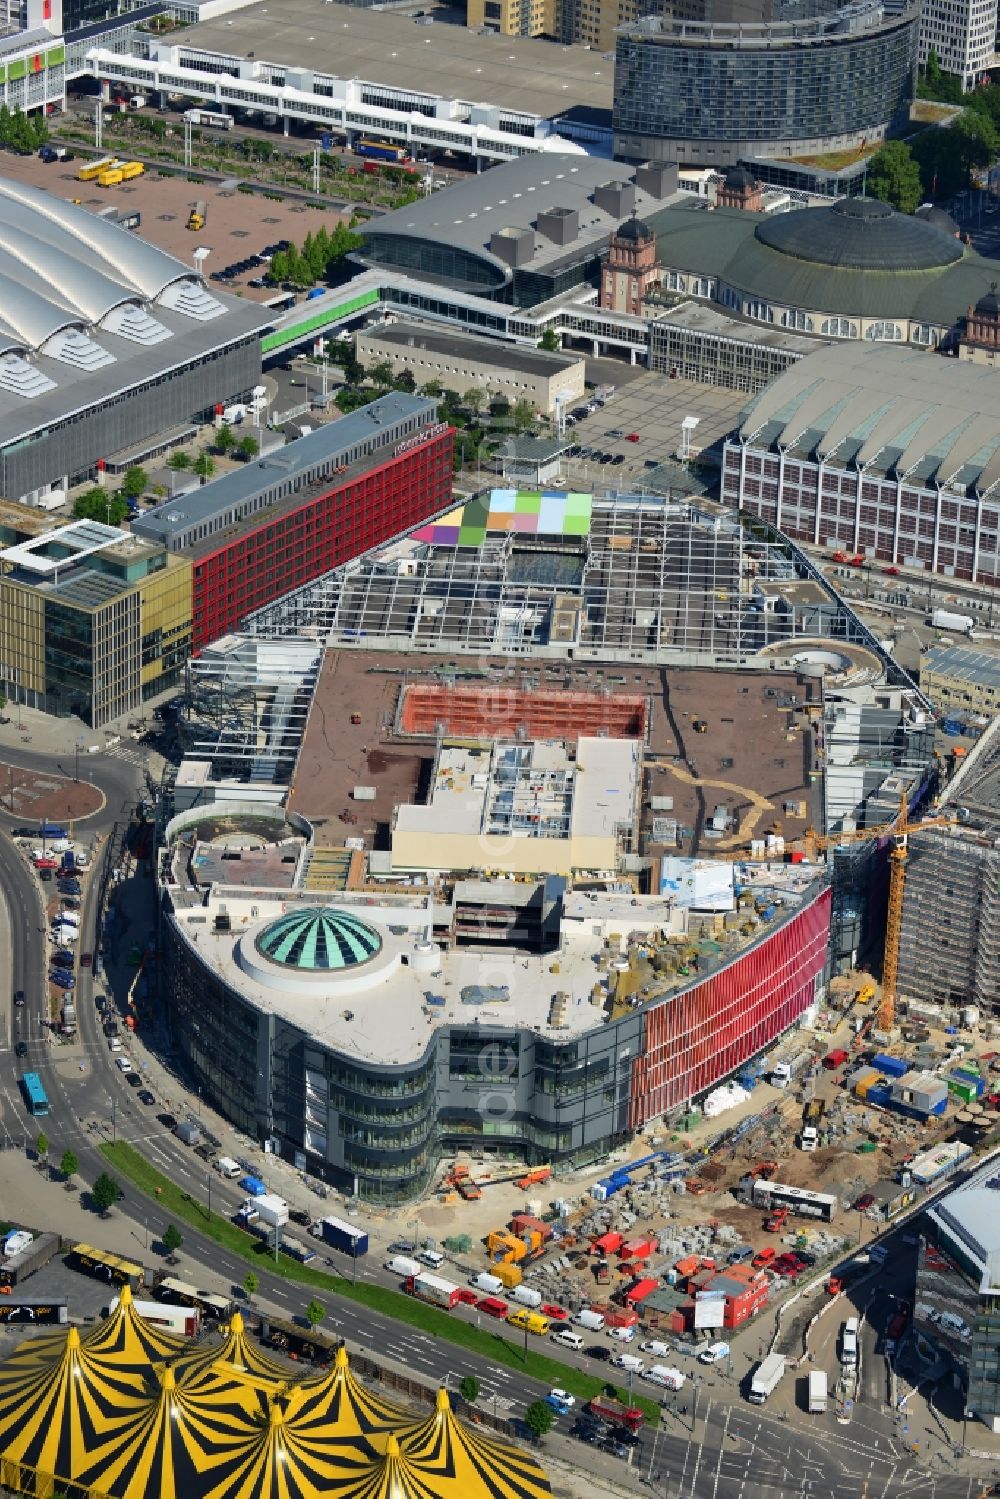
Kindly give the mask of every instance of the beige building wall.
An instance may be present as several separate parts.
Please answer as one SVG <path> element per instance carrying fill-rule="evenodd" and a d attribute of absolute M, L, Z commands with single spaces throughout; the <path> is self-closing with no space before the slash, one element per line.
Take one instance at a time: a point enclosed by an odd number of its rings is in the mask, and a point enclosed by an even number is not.
<path fill-rule="evenodd" d="M 139 585 L 142 598 L 141 643 L 141 681 L 144 699 L 155 696 L 159 689 L 157 683 L 161 677 L 169 677 L 176 669 L 178 659 L 190 656 L 192 632 L 192 566 L 186 558 L 167 553 L 165 568 L 149 575 Z"/>
<path fill-rule="evenodd" d="M 472 28 L 488 27 L 508 36 L 546 36 L 568 44 L 582 44 L 603 52 L 615 50 L 615 28 L 638 18 L 639 7 L 635 0 L 528 0 L 524 5 L 517 0 L 467 0 L 467 25 Z"/>
<path fill-rule="evenodd" d="M 395 870 L 436 870 L 447 871 L 486 870 L 517 874 L 543 875 L 549 873 L 568 875 L 575 869 L 614 869 L 618 857 L 615 838 L 587 837 L 564 839 L 500 838 L 488 835 L 436 832 L 421 827 L 401 828 L 397 825 L 392 832 L 392 863 Z"/>
<path fill-rule="evenodd" d="M 452 356 L 437 350 L 418 347 L 403 347 L 379 340 L 377 336 L 358 333 L 355 340 L 357 358 L 366 365 L 383 359 L 389 362 L 395 376 L 407 369 L 413 374 L 418 388 L 434 380 L 461 396 L 474 387 L 490 395 L 503 395 L 512 405 L 521 400 L 528 400 L 539 410 L 548 414 L 554 410 L 557 398 L 561 396 L 568 402 L 578 401 L 585 393 L 585 360 L 581 358 L 562 368 L 554 366 L 551 376 L 535 375 L 504 364 L 502 357 L 493 362 L 472 357 L 470 352 Z"/>
<path fill-rule="evenodd" d="M 920 688 L 938 708 L 977 713 L 990 717 L 995 716 L 1000 709 L 1000 657 L 997 657 L 995 674 L 992 679 L 972 680 L 950 676 L 947 672 L 920 669 Z"/>
<path fill-rule="evenodd" d="M 7 577 L 0 577 L 0 662 L 3 668 L 0 675 L 4 680 L 17 683 L 28 692 L 45 695 L 45 643 L 44 600 L 39 592 L 13 582 Z"/>

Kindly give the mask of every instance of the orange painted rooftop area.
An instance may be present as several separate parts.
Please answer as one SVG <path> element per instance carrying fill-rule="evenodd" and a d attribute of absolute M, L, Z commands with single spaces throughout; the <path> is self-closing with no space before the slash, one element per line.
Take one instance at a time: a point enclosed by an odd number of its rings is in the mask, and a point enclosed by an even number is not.
<path fill-rule="evenodd" d="M 512 737 L 522 730 L 527 738 L 571 738 L 601 735 L 613 738 L 646 738 L 647 706 L 644 696 L 572 691 L 534 691 L 499 685 L 494 686 L 411 684 L 403 687 L 397 719 L 397 731 L 404 735 L 425 736 L 439 733 L 462 737 Z"/>

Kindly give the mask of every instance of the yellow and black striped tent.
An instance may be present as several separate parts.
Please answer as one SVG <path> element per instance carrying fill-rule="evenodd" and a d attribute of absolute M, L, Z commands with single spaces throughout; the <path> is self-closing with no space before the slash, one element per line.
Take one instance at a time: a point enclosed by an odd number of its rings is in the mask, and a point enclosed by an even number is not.
<path fill-rule="evenodd" d="M 443 1390 L 432 1415 L 423 1421 L 364 1387 L 353 1375 L 343 1347 L 330 1370 L 310 1378 L 266 1355 L 251 1342 L 237 1313 L 220 1340 L 191 1346 L 148 1325 L 136 1313 L 127 1289 L 113 1315 L 84 1340 L 77 1329 L 24 1344 L 0 1369 L 0 1484 L 12 1492 L 39 1495 L 62 1490 L 70 1499 L 338 1499 L 545 1499 L 551 1489 L 537 1460 L 459 1423 Z"/>

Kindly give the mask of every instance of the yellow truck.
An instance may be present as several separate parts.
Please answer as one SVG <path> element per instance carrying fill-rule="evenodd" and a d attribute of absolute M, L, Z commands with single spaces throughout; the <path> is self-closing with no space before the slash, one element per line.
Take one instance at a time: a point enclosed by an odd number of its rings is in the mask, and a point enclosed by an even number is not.
<path fill-rule="evenodd" d="M 77 181 L 88 182 L 99 178 L 102 174 L 118 165 L 117 158 L 110 156 L 90 163 L 80 168 L 77 174 Z"/>
<path fill-rule="evenodd" d="M 198 200 L 190 206 L 186 229 L 193 231 L 199 231 L 204 228 L 207 217 L 207 202 L 203 200 Z"/>
<path fill-rule="evenodd" d="M 867 1005 L 874 998 L 876 990 L 873 983 L 867 981 L 859 990 L 856 996 L 856 1003 L 859 1005 Z"/>
<path fill-rule="evenodd" d="M 118 185 L 123 181 L 123 172 L 121 166 L 115 166 L 99 174 L 97 178 L 97 184 L 103 188 Z"/>
<path fill-rule="evenodd" d="M 128 181 L 143 175 L 145 169 L 143 164 L 135 161 L 125 162 L 121 167 L 121 180 Z"/>

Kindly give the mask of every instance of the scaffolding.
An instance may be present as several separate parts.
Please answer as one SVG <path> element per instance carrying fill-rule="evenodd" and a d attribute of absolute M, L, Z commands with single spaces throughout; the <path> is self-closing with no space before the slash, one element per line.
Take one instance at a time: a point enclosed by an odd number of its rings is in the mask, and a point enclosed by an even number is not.
<path fill-rule="evenodd" d="M 298 753 L 323 653 L 314 641 L 290 640 L 272 643 L 229 636 L 187 663 L 187 704 L 179 727 L 187 755 L 210 762 L 212 779 L 234 778 L 257 785 L 286 784 L 290 778 Z"/>

